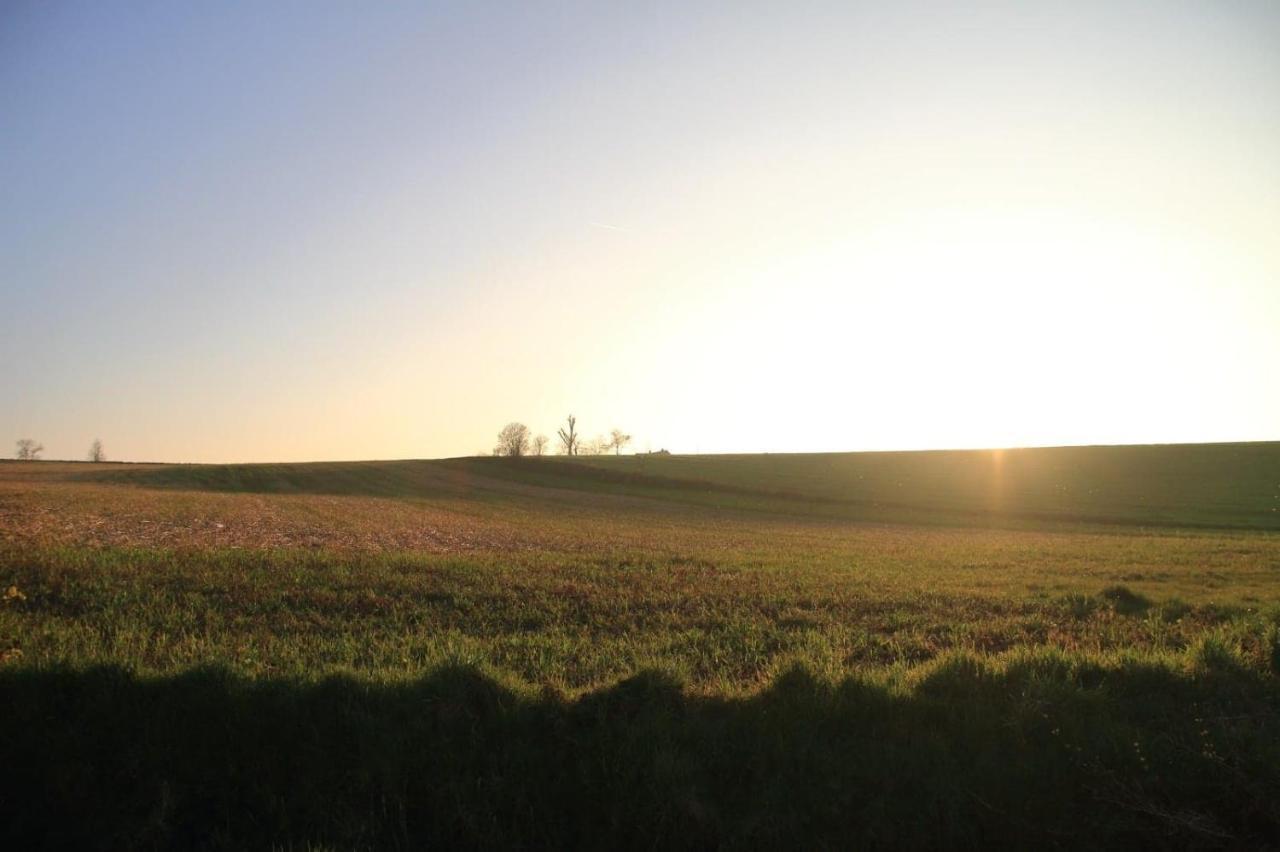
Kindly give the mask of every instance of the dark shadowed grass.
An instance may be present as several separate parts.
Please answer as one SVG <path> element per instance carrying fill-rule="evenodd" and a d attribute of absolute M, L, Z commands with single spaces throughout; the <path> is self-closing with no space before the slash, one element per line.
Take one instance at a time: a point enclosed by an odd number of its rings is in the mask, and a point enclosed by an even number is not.
<path fill-rule="evenodd" d="M 761 692 L 741 698 L 690 695 L 668 674 L 647 671 L 576 699 L 512 688 L 468 665 L 444 665 L 417 679 L 377 684 L 347 677 L 312 681 L 244 679 L 215 668 L 148 680 L 114 667 L 0 673 L 7 736 L 0 739 L 6 818 L 0 831 L 12 848 L 306 848 L 419 848 L 425 845 L 520 848 L 846 847 L 895 848 L 1068 846 L 1089 848 L 1264 846 L 1280 837 L 1280 696 L 1275 678 L 1248 666 L 1229 648 L 1204 645 L 1175 666 L 1136 660 L 1108 665 L 1051 651 L 986 658 L 949 654 L 897 684 L 851 677 L 837 684 L 798 666 L 783 673 Z"/>

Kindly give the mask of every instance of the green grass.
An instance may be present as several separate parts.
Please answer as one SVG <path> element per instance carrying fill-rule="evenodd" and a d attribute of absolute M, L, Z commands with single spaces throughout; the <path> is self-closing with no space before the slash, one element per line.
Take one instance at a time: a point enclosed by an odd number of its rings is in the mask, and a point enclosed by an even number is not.
<path fill-rule="evenodd" d="M 919 510 L 954 516 L 1173 526 L 1233 527 L 1280 530 L 1280 443 L 1242 443 L 1230 444 L 1038 448 L 1004 450 L 726 456 L 641 455 L 625 457 L 580 457 L 577 461 L 605 471 L 704 483 L 709 487 L 844 503 L 882 517 Z"/>
<path fill-rule="evenodd" d="M 159 487 L 241 492 L 339 494 L 396 497 L 455 495 L 483 496 L 495 479 L 506 483 L 625 494 L 717 506 L 823 514 L 880 521 L 971 523 L 975 520 L 1280 530 L 1280 443 L 1077 447 L 958 451 L 694 456 L 660 455 L 553 457 L 520 460 L 479 458 L 425 461 L 147 467 L 95 476 Z"/>
<path fill-rule="evenodd" d="M 1075 574 L 998 565 L 1030 543 L 1016 537 L 1006 541 L 948 541 L 936 556 L 867 551 L 864 541 L 797 558 L 784 549 L 704 550 L 667 554 L 624 548 L 585 553 L 539 552 L 496 555 L 344 555 L 298 551 L 79 549 L 0 551 L 6 579 L 27 596 L 0 610 L 0 639 L 18 644 L 28 665 L 124 665 L 141 674 L 168 675 L 196 666 L 217 665 L 249 677 L 309 678 L 336 672 L 384 680 L 411 677 L 449 661 L 466 660 L 513 682 L 573 694 L 610 685 L 644 668 L 667 671 L 701 693 L 740 694 L 759 688 L 796 661 L 836 679 L 876 667 L 908 668 L 954 650 L 988 654 L 1019 648 L 1052 648 L 1090 654 L 1100 660 L 1141 653 L 1159 661 L 1183 653 L 1206 635 L 1222 637 L 1263 671 L 1269 664 L 1267 637 L 1280 616 L 1280 605 L 1268 591 L 1276 570 L 1261 562 L 1247 569 L 1237 555 L 1216 553 L 1194 539 L 1125 553 L 1129 565 L 1121 572 L 1106 567 L 1107 540 L 1064 541 L 1058 558 L 1080 567 Z M 1196 578 L 1203 559 L 1240 582 L 1232 590 Z M 1142 566 L 1160 564 L 1164 577 L 1147 579 Z"/>
<path fill-rule="evenodd" d="M 1005 465 L 1005 504 L 982 503 L 990 454 L 501 460 L 293 465 L 0 467 L 0 589 L 14 587 L 0 605 L 0 754 L 7 819 L 0 832 L 8 847 L 415 848 L 426 845 L 688 847 L 1265 847 L 1280 836 L 1280 542 L 1269 523 L 1277 445 L 1040 450 Z"/>

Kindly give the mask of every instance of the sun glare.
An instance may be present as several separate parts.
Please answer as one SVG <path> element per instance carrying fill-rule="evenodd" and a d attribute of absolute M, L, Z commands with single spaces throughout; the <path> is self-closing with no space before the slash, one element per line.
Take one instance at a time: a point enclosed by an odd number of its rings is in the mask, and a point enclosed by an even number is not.
<path fill-rule="evenodd" d="M 1151 423 L 1146 404 L 1168 398 L 1203 374 L 1187 341 L 1231 333 L 1187 295 L 1198 284 L 1195 249 L 1123 224 L 1033 211 L 999 215 L 950 212 L 889 223 L 822 246 L 802 245 L 742 273 L 742 285 L 726 287 L 700 305 L 696 318 L 670 332 L 675 341 L 700 335 L 697 348 L 676 342 L 668 368 L 715 376 L 716 390 L 700 402 L 730 405 L 759 387 L 784 404 L 758 414 L 765 428 L 781 438 L 797 409 L 811 411 L 818 422 L 809 448 L 855 444 L 866 447 L 1012 446 L 1052 443 L 1085 443 L 1141 434 Z M 1148 364 L 1140 391 L 1120 364 Z M 1183 425 L 1194 426 L 1195 410 L 1183 412 Z M 1099 410 L 1106 411 L 1106 429 L 1100 428 Z"/>

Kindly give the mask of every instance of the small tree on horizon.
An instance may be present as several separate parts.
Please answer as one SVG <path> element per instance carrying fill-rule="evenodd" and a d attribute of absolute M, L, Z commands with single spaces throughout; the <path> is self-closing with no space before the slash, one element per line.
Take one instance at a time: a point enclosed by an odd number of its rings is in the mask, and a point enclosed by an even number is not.
<path fill-rule="evenodd" d="M 90 462 L 99 463 L 106 461 L 105 452 L 101 440 L 95 438 L 88 452 L 88 459 Z"/>
<path fill-rule="evenodd" d="M 611 430 L 611 436 L 607 446 L 613 449 L 616 455 L 620 455 L 621 449 L 631 442 L 632 436 L 624 433 L 619 429 L 615 428 Z"/>
<path fill-rule="evenodd" d="M 529 428 L 520 422 L 511 422 L 501 430 L 498 436 L 498 442 L 493 454 L 499 456 L 518 457 L 525 455 L 529 448 Z"/>
<path fill-rule="evenodd" d="M 574 456 L 578 454 L 579 446 L 579 440 L 576 430 L 576 417 L 570 414 L 567 419 L 567 431 L 564 427 L 558 428 L 558 435 L 564 454 L 568 456 Z"/>
<path fill-rule="evenodd" d="M 16 458 L 19 460 L 30 461 L 38 459 L 40 454 L 44 450 L 44 446 L 33 439 L 27 438 L 23 438 L 16 441 Z"/>
<path fill-rule="evenodd" d="M 538 434 L 532 441 L 532 454 L 536 456 L 541 456 L 545 455 L 549 440 L 547 436 L 543 434 Z"/>

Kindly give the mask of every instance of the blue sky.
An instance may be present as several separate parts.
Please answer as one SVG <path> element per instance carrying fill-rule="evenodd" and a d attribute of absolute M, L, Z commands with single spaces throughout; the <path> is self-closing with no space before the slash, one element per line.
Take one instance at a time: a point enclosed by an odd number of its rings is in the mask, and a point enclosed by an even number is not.
<path fill-rule="evenodd" d="M 479 451 L 512 418 L 548 434 L 572 410 L 593 434 L 620 425 L 646 446 L 701 452 L 1280 438 L 1280 396 L 1271 392 L 1280 349 L 1280 9 L 1268 2 L 1121 3 L 665 4 L 608 8 L 607 4 L 9 3 L 0 12 L 0 281 L 0 439 L 42 439 L 52 457 L 78 457 L 100 436 L 112 457 L 191 461 L 434 456 Z"/>

